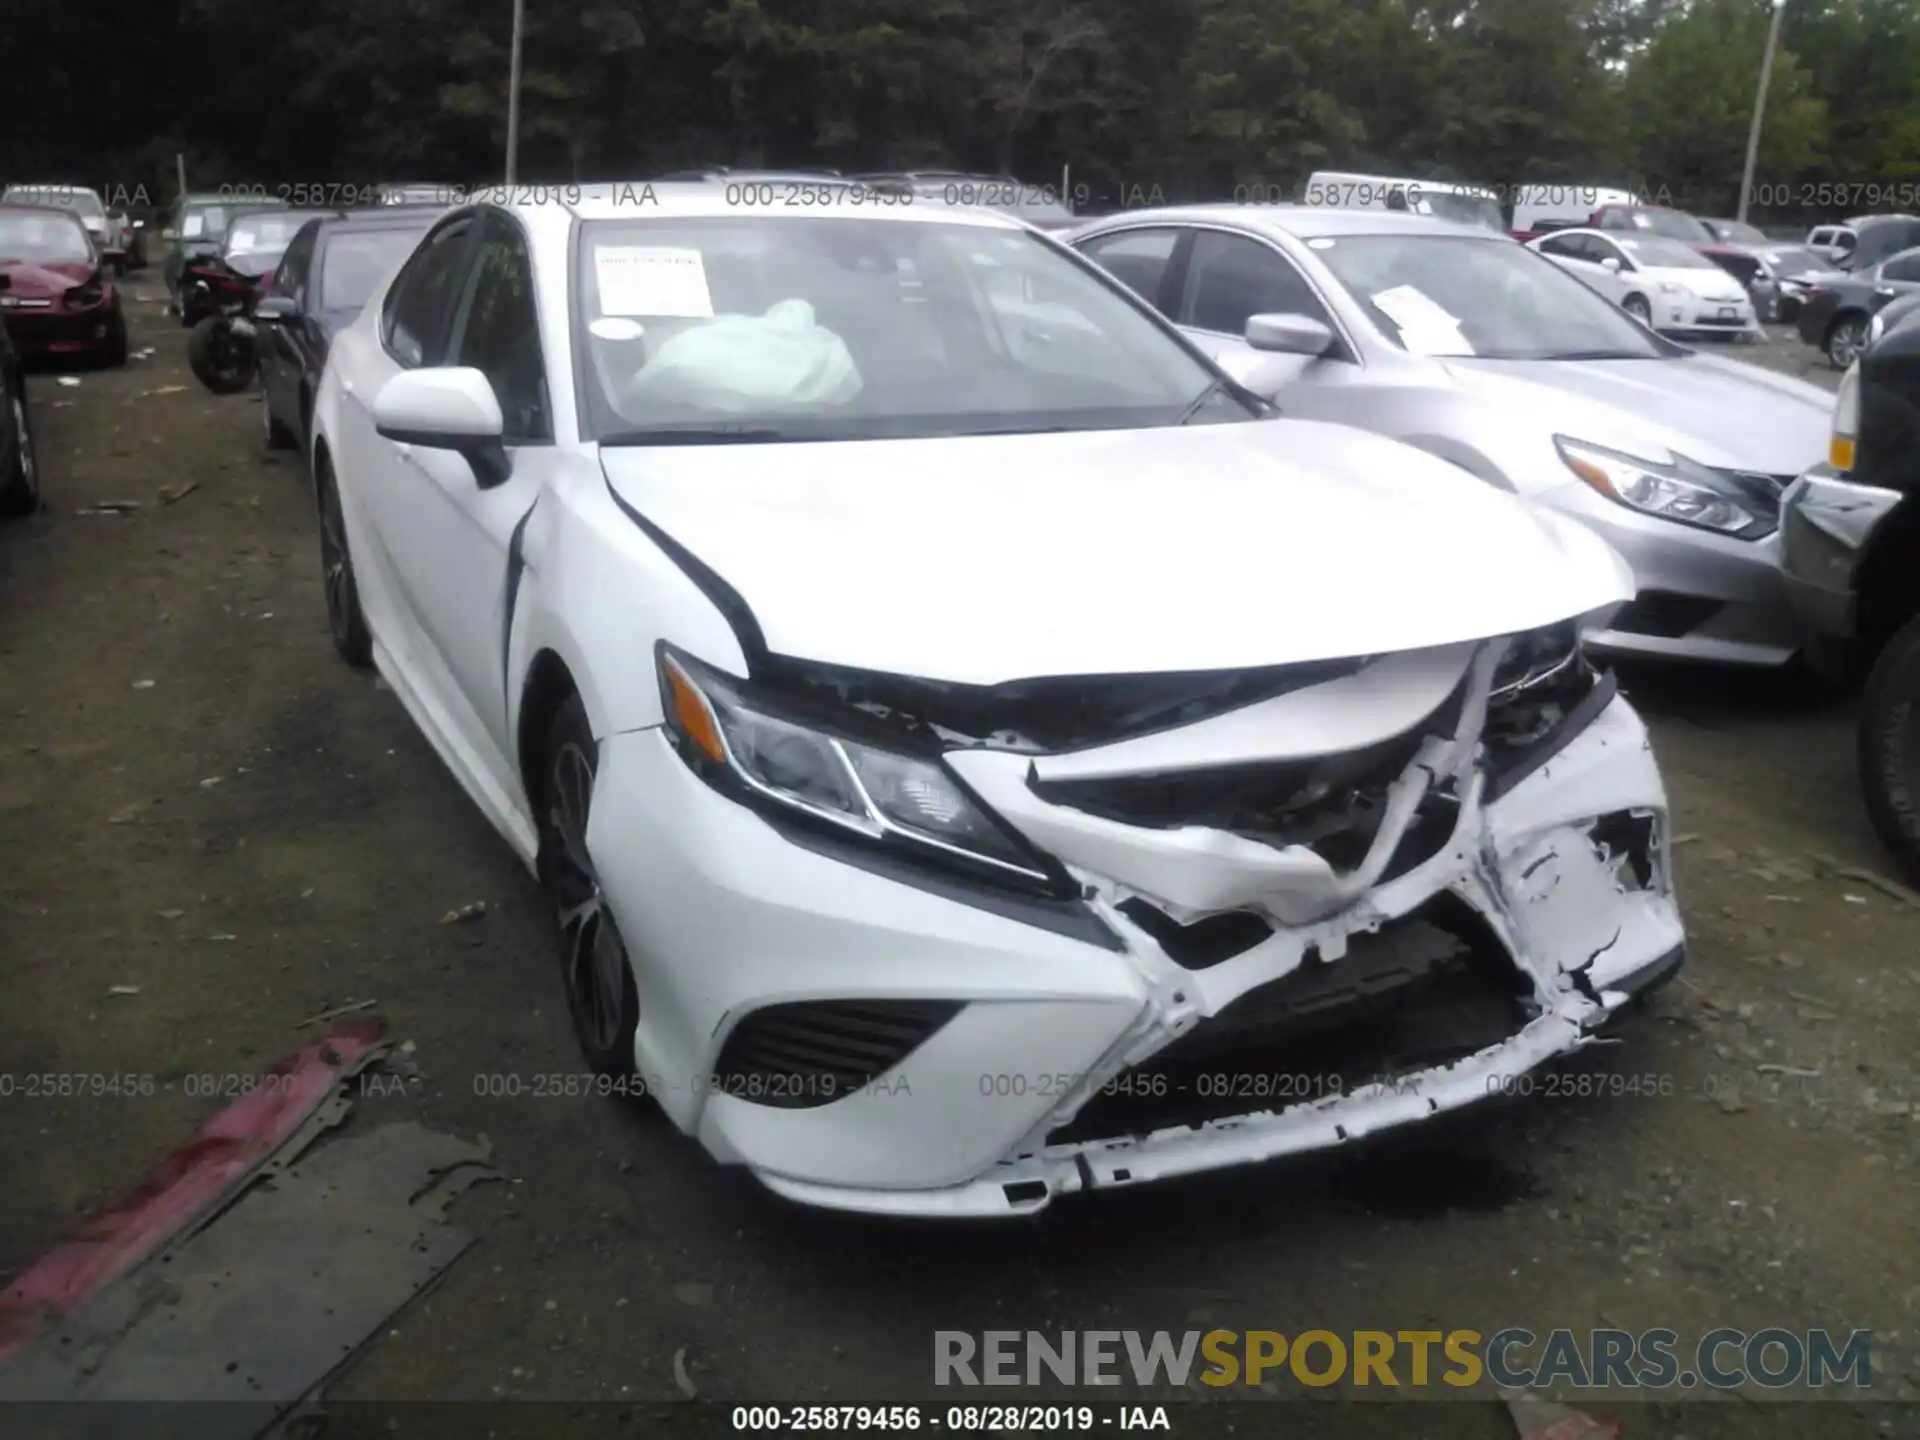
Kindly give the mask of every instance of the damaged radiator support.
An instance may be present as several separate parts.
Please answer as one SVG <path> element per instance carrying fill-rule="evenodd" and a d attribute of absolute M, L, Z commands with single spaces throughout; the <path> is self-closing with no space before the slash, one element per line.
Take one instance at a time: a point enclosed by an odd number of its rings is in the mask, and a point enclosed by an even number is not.
<path fill-rule="evenodd" d="M 1500 727 L 1489 725 L 1491 697 L 1508 641 L 1479 646 L 1458 690 L 1416 730 L 1331 773 L 1351 787 L 1312 794 L 1326 812 L 1351 816 L 1358 795 L 1374 819 L 1357 863 L 1340 869 L 1337 826 L 1291 844 L 1262 847 L 1276 862 L 1263 874 L 1255 862 L 1242 867 L 1238 894 L 1216 887 L 1208 909 L 1156 892 L 1145 866 L 1128 878 L 1094 866 L 1085 852 L 1064 856 L 1096 906 L 1125 937 L 1155 984 L 1156 1001 L 1074 1098 L 1027 1141 L 1039 1149 L 1123 1140 L 1337 1099 L 1499 1048 L 1575 993 L 1585 1006 L 1602 1003 L 1579 969 L 1561 973 L 1546 959 L 1526 958 L 1513 906 L 1531 904 L 1531 873 L 1503 877 L 1486 816 L 1489 774 L 1548 763 L 1544 751 L 1566 744 L 1613 696 L 1578 656 L 1501 689 Z M 1223 836 L 1200 826 L 1247 810 L 1246 794 L 1204 774 L 1030 784 L 1030 792 L 1073 816 L 1081 834 L 1125 830 L 1145 850 L 1159 838 Z M 1585 837 L 1599 883 L 1625 893 L 1666 884 L 1653 813 L 1622 810 L 1589 822 Z M 1182 791 L 1219 799 L 1180 829 Z M 1270 789 L 1299 788 L 1302 765 L 1293 761 Z M 1255 847 L 1257 835 L 1224 831 L 1224 840 Z M 1292 812 L 1311 823 L 1310 804 Z"/>

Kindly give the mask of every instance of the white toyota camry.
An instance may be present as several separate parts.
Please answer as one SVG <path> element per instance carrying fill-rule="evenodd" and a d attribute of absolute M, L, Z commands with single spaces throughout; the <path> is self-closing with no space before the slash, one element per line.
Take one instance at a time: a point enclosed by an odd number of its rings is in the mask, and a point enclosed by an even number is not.
<path fill-rule="evenodd" d="M 1336 425 L 1275 419 L 1118 283 L 1018 220 L 836 187 L 820 201 L 768 209 L 714 185 L 491 197 L 449 212 L 334 345 L 315 411 L 312 456 L 330 626 L 345 659 L 377 667 L 487 817 L 552 895 L 563 983 L 584 1054 L 613 1091 L 643 1090 L 713 1154 L 796 1200 L 863 1211 L 956 1215 L 1029 1213 L 1055 1197 L 1333 1146 L 1515 1090 L 1681 964 L 1683 935 L 1668 872 L 1666 798 L 1641 720 L 1580 651 L 1577 625 L 1629 599 L 1631 577 L 1604 541 L 1420 451 Z"/>

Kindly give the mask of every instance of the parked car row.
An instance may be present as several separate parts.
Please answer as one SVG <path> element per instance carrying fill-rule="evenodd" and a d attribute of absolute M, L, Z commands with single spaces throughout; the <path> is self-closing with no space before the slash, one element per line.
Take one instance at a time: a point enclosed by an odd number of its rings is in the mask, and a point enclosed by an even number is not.
<path fill-rule="evenodd" d="M 63 183 L 13 183 L 0 190 L 0 207 L 56 208 L 72 213 L 80 222 L 103 259 L 117 275 L 146 266 L 147 260 L 144 219 L 132 217 L 122 208 L 109 209 L 97 191 L 87 187 Z"/>

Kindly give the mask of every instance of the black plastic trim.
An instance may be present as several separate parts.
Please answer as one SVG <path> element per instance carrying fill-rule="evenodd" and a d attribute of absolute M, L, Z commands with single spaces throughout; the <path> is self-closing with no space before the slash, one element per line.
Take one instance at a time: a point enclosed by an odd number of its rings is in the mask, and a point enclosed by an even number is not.
<path fill-rule="evenodd" d="M 755 813 L 784 838 L 798 847 L 938 897 L 1116 953 L 1125 953 L 1125 943 L 1082 901 L 1028 896 L 983 884 L 969 884 L 963 877 L 913 864 L 895 854 L 807 825 L 799 815 L 791 817 L 756 808 Z"/>
<path fill-rule="evenodd" d="M 1500 769 L 1489 774 L 1483 797 L 1483 804 L 1492 804 L 1544 766 L 1590 726 L 1618 695 L 1618 681 L 1613 671 L 1602 672 L 1591 691 L 1548 732 L 1533 744 L 1513 757 Z"/>
<path fill-rule="evenodd" d="M 603 482 L 617 507 L 671 559 L 718 609 L 733 631 L 747 659 L 750 669 L 764 666 L 769 653 L 764 635 L 743 597 L 726 581 L 684 546 L 642 514 L 621 496 L 603 470 Z"/>

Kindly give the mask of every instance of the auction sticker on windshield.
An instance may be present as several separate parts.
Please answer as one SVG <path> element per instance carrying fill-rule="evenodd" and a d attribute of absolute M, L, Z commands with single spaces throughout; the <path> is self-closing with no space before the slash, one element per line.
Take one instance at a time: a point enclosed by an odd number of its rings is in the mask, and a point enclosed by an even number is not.
<path fill-rule="evenodd" d="M 1398 327 L 1402 344 L 1410 353 L 1433 355 L 1471 355 L 1473 350 L 1460 331 L 1458 319 L 1421 291 L 1411 285 L 1403 285 L 1370 295 L 1371 303 Z"/>
<path fill-rule="evenodd" d="M 690 318 L 711 318 L 714 311 L 700 250 L 675 247 L 603 246 L 595 248 L 595 263 L 602 315 Z"/>

